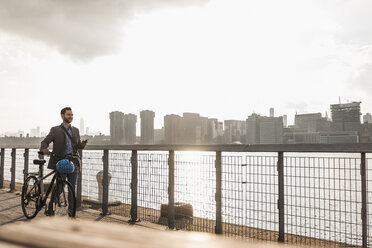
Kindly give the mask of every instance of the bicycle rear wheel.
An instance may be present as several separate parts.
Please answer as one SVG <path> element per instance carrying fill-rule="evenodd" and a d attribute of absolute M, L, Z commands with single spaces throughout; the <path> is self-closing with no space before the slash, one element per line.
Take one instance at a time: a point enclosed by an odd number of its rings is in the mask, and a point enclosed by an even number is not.
<path fill-rule="evenodd" d="M 71 184 L 67 181 L 61 181 L 57 183 L 58 184 L 54 187 L 53 191 L 49 205 L 49 210 L 51 214 L 51 215 L 60 216 L 64 216 L 75 217 L 76 211 L 76 199 L 74 190 Z"/>
<path fill-rule="evenodd" d="M 40 189 L 40 185 L 38 183 L 38 179 L 34 176 L 29 176 L 25 181 L 23 185 L 22 190 L 21 202 L 22 210 L 26 218 L 30 219 L 34 218 L 37 214 L 39 210 L 39 205 L 41 193 Z"/>

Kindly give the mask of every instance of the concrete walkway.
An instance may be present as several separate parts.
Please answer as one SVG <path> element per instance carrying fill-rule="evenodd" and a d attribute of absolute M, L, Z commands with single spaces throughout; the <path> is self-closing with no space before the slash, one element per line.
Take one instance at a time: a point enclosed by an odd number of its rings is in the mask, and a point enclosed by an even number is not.
<path fill-rule="evenodd" d="M 11 192 L 7 189 L 0 189 L 0 231 L 5 225 L 14 226 L 10 224 L 31 223 L 35 221 L 50 218 L 44 215 L 44 211 L 40 211 L 36 217 L 32 220 L 28 220 L 23 214 L 21 204 L 21 194 L 19 191 Z M 81 221 L 82 223 L 85 221 L 95 221 L 99 222 L 120 224 L 123 226 L 131 227 L 135 229 L 141 229 L 145 232 L 149 232 L 145 230 L 164 230 L 162 231 L 168 230 L 166 226 L 156 224 L 147 222 L 139 222 L 134 225 L 130 225 L 128 222 L 129 218 L 116 215 L 101 216 L 99 211 L 91 209 L 84 209 L 77 211 L 76 221 Z M 262 242 L 255 240 L 250 240 L 246 241 L 241 241 L 249 247 L 293 247 L 295 246 L 284 244 L 280 244 L 273 242 Z M 210 234 L 200 234 L 218 238 L 216 239 L 221 239 L 222 237 L 218 235 Z M 178 231 L 173 231 L 176 232 L 194 233 L 196 232 Z M 236 242 L 236 240 L 229 239 L 233 242 Z"/>
<path fill-rule="evenodd" d="M 10 192 L 9 189 L 0 189 L 0 226 L 6 225 L 12 223 L 22 222 L 26 222 L 33 221 L 27 219 L 23 214 L 21 204 L 20 192 L 16 191 L 14 192 Z M 117 223 L 122 224 L 129 225 L 128 222 L 129 218 L 124 217 L 116 215 L 101 216 L 99 211 L 91 209 L 83 209 L 77 212 L 77 220 L 81 219 L 84 220 L 96 221 Z M 168 227 L 147 222 L 139 222 L 135 226 L 159 230 L 166 230 Z M 47 218 L 51 218 L 44 215 L 44 211 L 42 209 L 34 219 Z"/>

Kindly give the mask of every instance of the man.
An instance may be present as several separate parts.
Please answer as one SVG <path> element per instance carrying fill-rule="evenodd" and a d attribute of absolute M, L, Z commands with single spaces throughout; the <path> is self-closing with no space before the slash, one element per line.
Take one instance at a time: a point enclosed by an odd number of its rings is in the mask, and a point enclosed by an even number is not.
<path fill-rule="evenodd" d="M 81 142 L 78 128 L 74 127 L 70 124 L 73 119 L 73 115 L 71 107 L 64 107 L 61 111 L 62 124 L 51 128 L 50 133 L 46 137 L 41 143 L 40 150 L 45 154 L 49 155 L 50 153 L 48 148 L 50 143 L 53 142 L 53 153 L 57 156 L 51 156 L 48 165 L 48 169 L 56 169 L 56 163 L 59 161 L 60 157 L 64 157 L 67 155 L 76 155 L 78 149 L 84 149 L 87 143 L 87 140 Z M 75 168 L 74 172 L 70 174 L 61 174 L 62 178 L 65 180 L 67 175 L 67 179 L 71 184 L 74 189 L 75 189 L 77 179 L 79 170 L 80 170 L 79 165 L 80 167 L 79 161 L 73 161 Z M 67 198 L 69 202 L 69 206 L 71 205 L 72 197 Z M 69 209 L 69 215 L 72 210 L 73 209 Z"/>

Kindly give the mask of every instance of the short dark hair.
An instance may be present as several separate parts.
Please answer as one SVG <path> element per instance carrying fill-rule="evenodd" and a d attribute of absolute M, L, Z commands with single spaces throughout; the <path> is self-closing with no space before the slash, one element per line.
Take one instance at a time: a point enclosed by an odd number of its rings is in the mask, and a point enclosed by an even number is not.
<path fill-rule="evenodd" d="M 73 110 L 69 107 L 66 107 L 61 110 L 61 115 L 64 115 L 67 110 L 71 111 Z"/>

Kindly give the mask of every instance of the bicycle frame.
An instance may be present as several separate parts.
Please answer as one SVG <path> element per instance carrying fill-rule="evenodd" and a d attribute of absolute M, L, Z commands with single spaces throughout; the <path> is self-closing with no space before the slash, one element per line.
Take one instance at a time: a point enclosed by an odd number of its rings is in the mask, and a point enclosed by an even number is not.
<path fill-rule="evenodd" d="M 40 188 L 40 192 L 41 196 L 39 200 L 38 205 L 37 211 L 39 211 L 44 207 L 53 187 L 53 186 L 55 183 L 57 184 L 58 177 L 60 177 L 59 173 L 55 170 L 52 171 L 45 176 L 43 176 L 43 165 L 40 165 L 39 167 L 38 178 L 37 176 L 38 181 L 37 186 L 38 184 Z M 49 187 L 47 190 L 46 194 L 44 196 L 44 187 L 43 183 L 44 179 L 45 179 L 52 175 L 53 174 L 54 174 Z M 30 190 L 30 192 L 35 188 L 35 184 Z M 29 175 L 36 175 L 36 173 L 29 173 Z"/>

